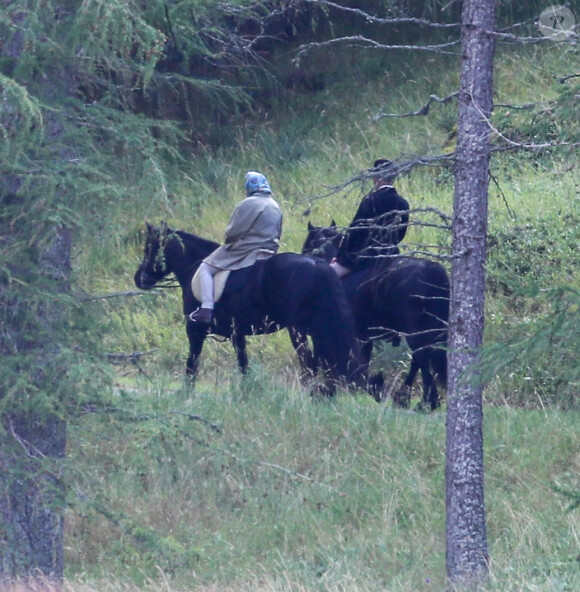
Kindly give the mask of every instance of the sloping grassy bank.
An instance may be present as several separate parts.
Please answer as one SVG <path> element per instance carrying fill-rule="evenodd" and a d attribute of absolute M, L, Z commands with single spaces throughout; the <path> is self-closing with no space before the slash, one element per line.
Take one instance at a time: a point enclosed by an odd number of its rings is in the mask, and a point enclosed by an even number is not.
<path fill-rule="evenodd" d="M 236 374 L 221 373 L 213 386 L 171 388 L 143 381 L 135 391 L 118 391 L 112 410 L 103 417 L 89 417 L 71 438 L 70 451 L 75 467 L 74 507 L 67 521 L 67 557 L 72 589 L 100 589 L 102 582 L 133 582 L 137 590 L 163 575 L 168 590 L 336 590 L 363 591 L 443 590 L 445 585 L 444 469 L 445 411 L 428 415 L 394 409 L 363 394 L 341 394 L 333 401 L 313 402 L 305 390 L 288 387 L 260 365 L 243 385 Z M 485 412 L 486 490 L 491 567 L 490 590 L 576 590 L 579 584 L 578 545 L 580 513 L 565 511 L 569 501 L 555 488 L 578 485 L 580 467 L 578 413 L 488 407 Z"/>

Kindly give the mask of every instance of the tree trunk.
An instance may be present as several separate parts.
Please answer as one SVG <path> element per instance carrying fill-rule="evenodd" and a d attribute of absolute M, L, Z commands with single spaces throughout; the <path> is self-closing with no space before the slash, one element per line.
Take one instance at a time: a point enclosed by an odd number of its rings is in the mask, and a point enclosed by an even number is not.
<path fill-rule="evenodd" d="M 66 371 L 58 361 L 60 352 L 55 337 L 61 332 L 66 319 L 66 312 L 58 297 L 70 292 L 71 242 L 69 233 L 64 227 L 56 227 L 51 241 L 39 246 L 38 271 L 50 287 L 43 293 L 44 305 L 36 311 L 39 324 L 43 329 L 34 338 L 18 324 L 19 315 L 17 309 L 26 306 L 26 302 L 10 296 L 8 290 L 0 289 L 0 303 L 4 318 L 3 331 L 14 332 L 4 343 L 12 343 L 12 349 L 1 353 L 12 356 L 21 356 L 27 365 L 21 371 L 26 374 L 26 389 L 19 388 L 16 377 L 11 388 L 19 399 L 5 404 L 0 417 L 0 585 L 16 578 L 28 581 L 37 577 L 46 578 L 58 586 L 63 576 L 63 524 L 64 502 L 63 462 L 66 446 L 66 423 L 54 409 L 56 405 L 52 404 L 44 408 L 36 403 L 35 394 L 45 392 L 48 383 L 59 383 L 54 377 Z M 12 397 L 5 384 L 0 390 L 0 400 Z M 51 394 L 58 401 L 58 393 Z"/>
<path fill-rule="evenodd" d="M 447 415 L 446 498 L 447 577 L 456 586 L 474 587 L 486 578 L 488 571 L 488 555 L 484 500 L 482 387 L 478 379 L 476 368 L 483 340 L 487 217 L 487 200 L 490 150 L 488 121 L 492 106 L 494 0 L 465 0 L 463 5 L 462 57 L 455 178 L 453 233 L 453 258 L 451 280 L 448 410 Z"/>
<path fill-rule="evenodd" d="M 0 513 L 2 528 L 0 555 L 0 589 L 2 580 L 19 579 L 27 580 L 37 577 L 47 578 L 59 584 L 63 575 L 63 532 L 64 486 L 62 478 L 62 466 L 54 462 L 64 458 L 66 439 L 66 425 L 56 415 L 35 417 L 33 413 L 18 413 L 2 417 L 5 432 L 1 440 L 0 465 L 2 469 L 0 503 Z"/>

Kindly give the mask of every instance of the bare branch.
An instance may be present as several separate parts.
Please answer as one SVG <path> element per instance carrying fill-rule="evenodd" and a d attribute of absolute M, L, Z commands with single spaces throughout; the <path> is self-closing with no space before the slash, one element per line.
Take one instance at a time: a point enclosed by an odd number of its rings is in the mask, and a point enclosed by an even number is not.
<path fill-rule="evenodd" d="M 506 33 L 499 31 L 487 31 L 488 34 L 495 36 L 498 41 L 511 42 L 525 44 L 533 44 L 547 42 L 553 43 L 554 39 L 549 36 L 545 36 L 541 35 L 536 37 L 531 36 L 527 37 L 520 36 L 510 33 Z M 565 32 L 567 36 L 566 41 L 570 42 L 577 39 L 579 36 L 577 31 L 580 25 L 576 25 Z"/>
<path fill-rule="evenodd" d="M 430 95 L 429 99 L 422 107 L 415 111 L 404 113 L 385 113 L 380 111 L 372 118 L 372 122 L 376 122 L 383 118 L 404 118 L 418 116 L 425 116 L 429 114 L 431 105 L 433 103 L 446 103 L 458 97 L 459 93 L 455 92 L 441 98 L 436 95 Z M 494 104 L 494 108 L 509 108 L 515 110 L 529 110 L 542 103 L 526 103 L 522 105 L 518 105 L 499 103 Z"/>
<path fill-rule="evenodd" d="M 516 214 L 512 211 L 509 205 L 506 197 L 502 189 L 501 188 L 497 179 L 490 171 L 489 175 L 491 179 L 496 187 L 502 198 L 509 214 L 512 219 L 514 220 L 517 218 Z"/>
<path fill-rule="evenodd" d="M 23 438 L 15 431 L 13 423 L 12 418 L 9 418 L 8 423 L 9 423 L 10 431 L 11 435 L 22 448 L 28 457 L 33 458 L 46 458 L 46 455 L 29 441 Z"/>
<path fill-rule="evenodd" d="M 301 46 L 294 61 L 296 64 L 309 53 L 312 49 L 327 48 L 343 44 L 349 47 L 364 47 L 372 49 L 387 50 L 411 50 L 427 52 L 432 52 L 441 54 L 458 56 L 459 52 L 447 51 L 447 48 L 451 48 L 460 45 L 460 39 L 445 43 L 433 45 L 389 45 L 380 43 L 372 39 L 358 35 L 331 39 L 321 42 L 312 42 Z"/>
<path fill-rule="evenodd" d="M 530 150 L 542 150 L 553 147 L 576 147 L 580 146 L 580 142 L 547 142 L 539 144 L 533 143 L 523 143 L 512 140 L 500 132 L 491 122 L 489 118 L 479 107 L 476 102 L 472 100 L 472 104 L 478 111 L 482 119 L 485 120 L 490 130 L 513 149 Z M 491 151 L 497 151 L 492 148 Z"/>
<path fill-rule="evenodd" d="M 376 16 L 357 8 L 343 6 L 327 0 L 303 0 L 308 3 L 313 3 L 317 5 L 324 5 L 345 13 L 361 17 L 367 24 L 415 24 L 432 28 L 444 29 L 459 28 L 462 23 L 438 23 L 425 19 L 406 17 L 387 17 L 385 18 Z"/>
<path fill-rule="evenodd" d="M 417 111 L 400 114 L 390 113 L 384 113 L 381 111 L 375 115 L 372 119 L 375 122 L 383 118 L 390 117 L 403 118 L 417 116 L 425 116 L 429 114 L 431 104 L 434 102 L 439 103 L 446 103 L 458 96 L 459 92 L 455 92 L 445 97 L 441 98 L 436 95 L 431 95 L 428 101 L 419 109 Z"/>
<path fill-rule="evenodd" d="M 87 302 L 99 300 L 114 299 L 112 298 L 126 297 L 143 296 L 147 293 L 143 291 L 129 291 L 125 292 L 121 292 L 102 295 L 91 296 L 79 295 L 77 297 L 79 301 L 83 302 Z M 148 294 L 160 295 L 161 292 L 154 290 L 150 290 Z"/>
<path fill-rule="evenodd" d="M 455 152 L 450 153 L 430 156 L 418 156 L 402 161 L 393 161 L 390 166 L 390 173 L 395 177 L 409 173 L 413 169 L 418 166 L 443 167 L 449 167 L 453 165 Z M 328 190 L 325 193 L 295 202 L 302 205 L 306 203 L 311 204 L 315 201 L 325 198 L 345 190 L 350 187 L 353 191 L 355 184 L 361 184 L 373 178 L 377 175 L 370 170 L 366 170 L 335 186 L 322 185 Z"/>
<path fill-rule="evenodd" d="M 500 32 L 504 32 L 512 30 L 523 27 L 528 27 L 531 25 L 536 25 L 538 20 L 537 16 L 536 16 L 529 19 L 501 28 L 496 31 Z"/>

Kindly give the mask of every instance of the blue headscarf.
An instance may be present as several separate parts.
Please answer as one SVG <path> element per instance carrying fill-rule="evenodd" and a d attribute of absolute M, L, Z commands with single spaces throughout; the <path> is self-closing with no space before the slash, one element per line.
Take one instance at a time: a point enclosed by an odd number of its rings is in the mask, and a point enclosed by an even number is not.
<path fill-rule="evenodd" d="M 255 193 L 264 193 L 271 194 L 271 190 L 268 181 L 264 175 L 258 172 L 251 171 L 246 173 L 245 181 L 245 185 L 247 196 L 251 196 Z"/>

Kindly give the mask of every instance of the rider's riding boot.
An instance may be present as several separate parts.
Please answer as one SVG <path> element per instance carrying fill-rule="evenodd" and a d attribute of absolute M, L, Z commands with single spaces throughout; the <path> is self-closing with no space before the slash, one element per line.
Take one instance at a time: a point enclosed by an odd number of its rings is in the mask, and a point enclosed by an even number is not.
<path fill-rule="evenodd" d="M 196 323 L 210 325 L 213 319 L 213 309 L 200 307 L 198 308 L 189 315 L 189 320 Z"/>

